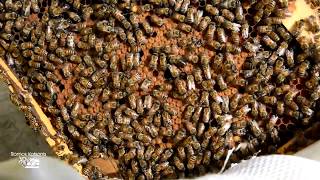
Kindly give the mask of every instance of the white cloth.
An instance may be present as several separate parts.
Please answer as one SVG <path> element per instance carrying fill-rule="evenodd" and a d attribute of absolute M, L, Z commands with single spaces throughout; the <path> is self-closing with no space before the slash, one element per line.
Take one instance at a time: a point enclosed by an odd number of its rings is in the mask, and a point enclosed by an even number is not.
<path fill-rule="evenodd" d="M 320 180 L 320 162 L 300 157 L 287 155 L 268 155 L 254 158 L 249 160 L 242 161 L 241 163 L 235 165 L 228 169 L 224 173 L 217 175 L 208 175 L 197 179 L 201 180 L 206 180 L 210 179 L 219 180 Z"/>

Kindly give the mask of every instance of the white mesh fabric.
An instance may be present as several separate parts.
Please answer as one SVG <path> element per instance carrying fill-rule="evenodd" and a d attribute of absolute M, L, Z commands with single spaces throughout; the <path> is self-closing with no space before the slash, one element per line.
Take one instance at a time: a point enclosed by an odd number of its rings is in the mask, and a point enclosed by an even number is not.
<path fill-rule="evenodd" d="M 244 161 L 231 167 L 223 173 L 219 175 L 207 175 L 198 179 L 208 179 L 227 180 L 231 179 L 236 180 L 320 180 L 320 162 L 315 161 L 299 157 L 286 155 L 270 155 L 268 156 L 263 156 Z"/>

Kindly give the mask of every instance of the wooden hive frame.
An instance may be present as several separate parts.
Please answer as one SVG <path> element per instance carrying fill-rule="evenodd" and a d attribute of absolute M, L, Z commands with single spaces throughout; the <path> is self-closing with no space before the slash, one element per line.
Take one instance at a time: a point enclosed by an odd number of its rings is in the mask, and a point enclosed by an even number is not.
<path fill-rule="evenodd" d="M 11 93 L 19 95 L 23 97 L 25 103 L 26 103 L 31 107 L 32 113 L 35 118 L 40 121 L 40 126 L 41 132 L 45 139 L 48 144 L 57 156 L 64 159 L 68 162 L 68 157 L 74 153 L 69 150 L 68 146 L 61 137 L 58 136 L 58 134 L 52 125 L 49 118 L 44 113 L 39 105 L 29 92 L 23 88 L 21 84 L 13 71 L 9 68 L 4 59 L 0 58 L 0 77 L 3 76 L 3 79 L 6 83 Z M 117 165 L 115 160 L 111 159 L 109 160 L 92 162 L 94 165 L 101 167 L 104 174 L 108 175 L 111 174 L 116 174 L 118 171 Z M 72 165 L 80 174 L 82 171 L 82 166 L 80 163 L 76 163 Z M 105 166 L 108 168 L 104 168 L 100 166 Z"/>

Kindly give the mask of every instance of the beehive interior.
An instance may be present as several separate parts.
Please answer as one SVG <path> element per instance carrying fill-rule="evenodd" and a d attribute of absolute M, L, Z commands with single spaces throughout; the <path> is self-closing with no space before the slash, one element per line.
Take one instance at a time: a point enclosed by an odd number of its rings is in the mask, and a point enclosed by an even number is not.
<path fill-rule="evenodd" d="M 121 177 L 126 178 L 151 179 L 192 177 L 202 175 L 220 168 L 226 160 L 227 152 L 233 151 L 228 162 L 236 162 L 260 153 L 272 153 L 298 130 L 309 127 L 317 115 L 318 100 L 320 96 L 319 75 L 319 63 L 316 56 L 320 51 L 317 46 L 319 37 L 315 35 L 310 39 L 298 33 L 290 33 L 282 24 L 282 20 L 291 14 L 288 8 L 290 2 L 280 0 L 244 1 L 155 0 L 149 1 L 119 1 L 115 0 L 97 1 L 40 1 L 16 1 L 8 0 L 0 4 L 1 13 L 0 54 L 18 77 L 24 89 L 31 93 L 50 120 L 58 134 L 67 144 L 73 155 L 67 158 L 70 164 L 79 163 L 85 160 L 117 158 Z M 90 163 L 83 163 L 84 167 L 82 173 L 92 179 L 103 177 L 101 171 Z M 320 31 L 318 17 L 305 18 L 305 26 L 313 35 Z M 41 129 L 40 120 L 27 113 L 26 120 L 35 131 Z M 24 98 L 19 95 L 11 95 L 16 105 Z M 28 105 L 24 105 L 21 109 L 29 112 Z"/>

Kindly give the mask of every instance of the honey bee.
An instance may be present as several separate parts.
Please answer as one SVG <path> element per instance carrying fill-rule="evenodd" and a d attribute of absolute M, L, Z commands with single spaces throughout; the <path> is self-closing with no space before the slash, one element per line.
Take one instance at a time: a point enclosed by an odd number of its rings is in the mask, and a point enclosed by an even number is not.
<path fill-rule="evenodd" d="M 187 121 L 188 120 L 192 117 L 192 115 L 195 110 L 194 106 L 190 105 L 188 106 L 187 106 L 184 117 Z"/>
<path fill-rule="evenodd" d="M 226 43 L 227 39 L 226 34 L 225 36 L 225 32 L 223 28 L 217 28 L 216 32 L 217 30 L 217 37 L 220 43 Z"/>
<path fill-rule="evenodd" d="M 203 10 L 196 10 L 196 11 L 194 15 L 194 24 L 196 27 L 200 25 L 199 24 L 201 21 L 203 14 Z"/>
<path fill-rule="evenodd" d="M 168 149 L 163 152 L 165 153 L 160 153 L 159 156 L 161 155 L 162 156 L 160 160 L 162 162 L 164 162 L 168 160 L 173 154 L 173 150 L 172 149 Z"/>
<path fill-rule="evenodd" d="M 112 13 L 113 17 L 119 21 L 120 22 L 121 22 L 126 19 L 122 13 L 119 9 L 113 9 Z"/>
<path fill-rule="evenodd" d="M 219 11 L 218 8 L 215 7 L 210 4 L 206 4 L 205 9 L 205 11 L 209 13 L 210 15 L 214 16 L 219 15 Z"/>
<path fill-rule="evenodd" d="M 152 54 L 151 57 L 149 64 L 149 66 L 152 70 L 156 70 L 158 65 L 158 61 L 159 59 L 158 55 L 154 54 Z"/>
<path fill-rule="evenodd" d="M 100 21 L 96 23 L 98 24 L 96 24 L 98 30 L 102 32 L 109 33 L 110 33 L 114 30 L 113 27 L 109 26 L 107 21 L 105 19 L 104 21 Z M 92 33 L 91 36 L 93 35 L 94 36 Z"/>
<path fill-rule="evenodd" d="M 115 101 L 109 101 L 103 105 L 103 108 L 108 110 L 111 109 L 116 109 L 118 107 L 118 103 Z"/>
<path fill-rule="evenodd" d="M 192 27 L 190 25 L 183 23 L 179 23 L 177 27 L 178 29 L 186 33 L 190 33 L 192 31 Z"/>
<path fill-rule="evenodd" d="M 166 32 L 165 31 L 165 36 L 169 39 L 174 39 L 182 37 L 181 36 L 181 31 L 177 29 L 172 29 L 170 30 Z"/>
<path fill-rule="evenodd" d="M 196 107 L 194 112 L 192 116 L 193 123 L 194 122 L 198 122 L 200 118 L 201 113 L 203 109 L 203 107 L 199 107 L 201 106 L 197 107 Z"/>
<path fill-rule="evenodd" d="M 258 9 L 257 10 L 257 11 L 254 15 L 253 20 L 255 24 L 261 21 L 262 18 L 264 13 L 264 9 L 262 8 Z"/>
<path fill-rule="evenodd" d="M 285 52 L 287 65 L 292 68 L 293 67 L 295 63 L 294 58 L 294 53 L 292 49 L 287 49 Z"/>
<path fill-rule="evenodd" d="M 164 23 L 165 21 L 161 18 L 155 15 L 151 15 L 150 18 L 151 22 L 159 27 L 161 27 Z"/>
<path fill-rule="evenodd" d="M 142 171 L 144 171 L 144 175 L 145 175 L 147 179 L 153 179 L 154 176 L 153 175 L 151 167 L 149 168 L 148 168 L 144 170 Z M 141 167 L 141 162 L 140 165 Z"/>
<path fill-rule="evenodd" d="M 239 117 L 245 116 L 247 113 L 251 111 L 251 107 L 250 109 L 248 105 L 246 105 L 242 107 L 234 113 L 236 114 L 235 115 Z"/>
<path fill-rule="evenodd" d="M 230 107 L 231 111 L 235 111 L 233 110 L 237 109 L 239 102 L 239 101 L 241 97 L 242 96 L 238 93 L 237 93 L 233 95 L 230 100 Z"/>
<path fill-rule="evenodd" d="M 291 109 L 285 109 L 284 114 L 285 112 L 285 115 L 289 116 L 298 120 L 302 119 L 303 118 L 303 114 L 299 111 L 295 111 Z"/>
<path fill-rule="evenodd" d="M 200 22 L 198 27 L 200 31 L 204 31 L 209 25 L 211 21 L 211 18 L 209 16 L 205 16 Z"/>
<path fill-rule="evenodd" d="M 142 160 L 144 158 L 145 148 L 144 146 L 140 145 L 138 145 L 137 148 L 137 158 L 138 160 Z"/>
<path fill-rule="evenodd" d="M 85 94 L 89 91 L 85 88 L 79 83 L 75 83 L 74 86 L 74 87 L 79 93 L 84 95 Z"/>
<path fill-rule="evenodd" d="M 17 19 L 15 21 L 14 26 L 17 30 L 21 30 L 24 26 L 24 22 L 25 24 L 24 19 L 23 17 L 17 17 Z"/>
<path fill-rule="evenodd" d="M 165 102 L 164 104 L 163 102 L 163 109 L 171 115 L 173 116 L 177 115 L 177 111 L 173 108 L 172 107 L 169 103 Z"/>
<path fill-rule="evenodd" d="M 306 20 L 306 21 L 309 25 L 309 28 L 311 32 L 318 32 L 320 30 L 320 26 L 318 21 L 317 20 L 316 16 L 313 15 L 309 16 Z"/>
<path fill-rule="evenodd" d="M 186 121 L 185 123 L 185 127 L 188 131 L 190 134 L 196 134 L 196 130 L 197 132 L 195 125 L 193 123 Z"/>
<path fill-rule="evenodd" d="M 135 13 L 131 13 L 129 19 L 132 25 L 133 29 L 138 29 L 139 27 L 139 21 L 138 17 Z"/>
<path fill-rule="evenodd" d="M 58 47 L 58 40 L 56 39 L 51 39 L 49 42 L 49 50 L 53 51 L 57 49 Z"/>
<path fill-rule="evenodd" d="M 151 109 L 153 100 L 152 97 L 153 96 L 148 95 L 146 96 L 145 97 L 144 102 L 143 106 L 145 107 L 143 108 L 150 109 Z"/>
<path fill-rule="evenodd" d="M 163 162 L 155 165 L 154 167 L 154 171 L 157 173 L 158 173 L 165 170 L 169 167 L 169 162 L 165 161 L 167 162 Z"/>
<path fill-rule="evenodd" d="M 173 136 L 174 132 L 173 133 L 173 128 L 171 127 L 161 127 L 161 135 L 164 136 L 170 137 Z"/>
<path fill-rule="evenodd" d="M 174 64 L 180 66 L 184 66 L 185 64 L 185 62 L 182 56 L 178 55 L 170 55 L 169 54 L 168 59 L 171 64 Z M 163 52 L 168 54 L 172 53 L 173 50 L 174 49 L 169 46 L 164 46 L 162 49 Z"/>
<path fill-rule="evenodd" d="M 209 92 L 205 91 L 204 90 L 201 94 L 200 104 L 207 107 L 208 105 L 209 107 Z"/>
<path fill-rule="evenodd" d="M 235 17 L 238 22 L 242 22 L 244 18 L 243 8 L 241 3 L 237 3 L 237 5 L 235 11 Z"/>
<path fill-rule="evenodd" d="M 141 79 L 141 74 L 139 73 L 136 73 L 132 74 L 132 75 L 128 80 L 129 87 L 130 86 L 131 86 L 135 84 L 136 83 L 138 83 Z"/>
<path fill-rule="evenodd" d="M 310 108 L 307 106 L 302 106 L 301 109 L 302 113 L 306 115 L 308 117 L 312 117 L 312 116 L 314 113 L 314 111 Z"/>
<path fill-rule="evenodd" d="M 263 118 L 267 118 L 268 114 L 266 107 L 264 104 L 260 103 L 258 108 L 259 114 L 260 117 Z"/>
<path fill-rule="evenodd" d="M 155 150 L 155 147 L 151 145 L 149 145 L 146 150 L 144 155 L 144 159 L 148 161 L 149 160 L 151 159 L 152 154 Z"/>
<path fill-rule="evenodd" d="M 195 151 L 200 153 L 199 154 L 202 152 L 199 152 L 201 148 L 201 145 L 197 139 L 196 136 L 192 136 L 192 140 L 191 144 L 194 150 L 197 150 Z"/>
<path fill-rule="evenodd" d="M 305 61 L 303 62 L 299 65 L 297 69 L 297 73 L 299 77 L 306 77 L 307 75 L 307 70 L 308 70 L 310 66 L 310 62 L 309 61 Z"/>
<path fill-rule="evenodd" d="M 176 79 L 175 82 L 176 87 L 179 94 L 183 94 L 182 95 L 187 93 L 187 90 L 186 86 L 187 86 L 185 81 L 180 79 Z"/>
<path fill-rule="evenodd" d="M 257 122 L 254 120 L 250 121 L 249 120 L 249 125 L 252 131 L 256 137 L 260 137 L 262 134 L 262 130 L 259 126 Z"/>
<path fill-rule="evenodd" d="M 246 87 L 246 92 L 251 93 L 255 93 L 259 91 L 260 87 L 258 84 L 251 84 Z"/>
<path fill-rule="evenodd" d="M 183 1 L 184 0 L 176 0 L 172 3 L 171 4 L 173 7 L 174 5 L 173 9 L 178 12 L 179 11 L 180 11 Z"/>
<path fill-rule="evenodd" d="M 47 54 L 47 51 L 37 46 L 35 47 L 34 48 L 34 52 L 39 55 L 43 56 L 47 56 L 48 52 Z"/>
<path fill-rule="evenodd" d="M 5 23 L 4 30 L 5 32 L 10 34 L 12 29 L 14 25 L 14 21 L 8 21 Z"/>
<path fill-rule="evenodd" d="M 231 11 L 227 9 L 223 9 L 221 13 L 223 17 L 230 21 L 234 21 L 235 17 L 235 16 Z"/>
<path fill-rule="evenodd" d="M 67 128 L 70 134 L 75 138 L 79 138 L 80 137 L 80 133 L 78 131 L 76 127 L 70 124 L 67 124 Z"/>
<path fill-rule="evenodd" d="M 195 15 L 194 17 L 195 13 L 195 9 L 193 8 L 188 8 L 186 13 L 186 17 L 185 22 L 189 24 L 193 24 L 195 19 Z"/>
<path fill-rule="evenodd" d="M 177 146 L 177 152 L 178 156 L 182 161 L 186 159 L 186 155 L 185 148 L 183 146 L 179 146 L 178 148 Z"/>
<path fill-rule="evenodd" d="M 175 12 L 174 14 L 173 12 L 172 19 L 178 22 L 183 23 L 185 21 L 186 17 L 183 15 Z"/>
<path fill-rule="evenodd" d="M 303 29 L 303 27 L 304 27 L 306 23 L 305 24 L 305 20 L 298 20 L 300 21 L 296 21 L 293 26 L 291 30 L 291 34 L 295 37 L 298 37 L 301 33 Z"/>
<path fill-rule="evenodd" d="M 140 10 L 138 10 L 138 13 L 147 12 L 151 11 L 152 9 L 153 11 L 153 5 L 151 4 L 145 4 L 143 5 L 142 5 Z"/>
<path fill-rule="evenodd" d="M 140 171 L 139 170 L 138 162 L 134 160 L 132 160 L 131 163 L 131 168 L 133 173 L 136 174 Z"/>
<path fill-rule="evenodd" d="M 283 56 L 284 55 L 286 50 L 287 50 L 288 46 L 289 45 L 285 42 L 282 42 L 278 48 L 276 52 L 279 56 Z"/>
<path fill-rule="evenodd" d="M 6 20 L 15 20 L 18 16 L 18 14 L 14 12 L 8 12 L 4 13 L 4 14 L 3 18 Z"/>
<path fill-rule="evenodd" d="M 233 31 L 232 33 L 231 31 L 231 40 L 235 45 L 239 45 L 240 41 L 240 37 L 238 32 Z"/>
<path fill-rule="evenodd" d="M 246 22 L 242 25 L 241 29 L 241 33 L 243 38 L 246 39 L 249 37 L 249 26 L 248 22 Z"/>
<path fill-rule="evenodd" d="M 177 168 L 177 169 L 182 171 L 186 169 L 185 168 L 184 163 L 180 160 L 181 159 L 175 156 L 174 159 L 174 163 Z"/>
<path fill-rule="evenodd" d="M 293 101 L 293 99 L 299 92 L 300 91 L 290 89 L 290 91 L 288 88 L 288 91 L 285 96 L 284 98 L 286 103 L 287 102 Z"/>
<path fill-rule="evenodd" d="M 160 106 L 159 102 L 156 101 L 152 104 L 152 101 L 150 104 L 149 102 L 151 98 L 152 97 L 148 95 L 149 96 L 145 96 L 147 97 L 145 98 L 150 97 L 150 98 L 147 99 L 147 105 L 146 103 L 146 98 L 145 100 L 144 105 L 145 103 L 145 108 L 148 109 L 149 109 L 148 114 L 150 116 L 154 115 L 158 110 L 159 110 Z M 150 108 L 151 103 L 152 105 L 151 107 Z"/>
<path fill-rule="evenodd" d="M 163 125 L 166 127 L 172 126 L 172 120 L 170 114 L 168 112 L 164 111 L 163 113 L 162 111 L 162 117 Z"/>
<path fill-rule="evenodd" d="M 172 12 L 173 11 L 169 8 L 157 8 L 155 11 L 156 14 L 160 16 L 171 16 Z"/>
<path fill-rule="evenodd" d="M 291 38 L 291 36 L 286 30 L 286 29 L 281 26 L 280 26 L 276 29 L 279 34 L 284 40 L 288 42 Z"/>
<path fill-rule="evenodd" d="M 153 137 L 154 138 L 158 136 L 159 132 L 158 134 L 158 128 L 157 128 L 153 125 L 149 125 L 151 126 L 145 126 L 145 128 L 147 131 L 147 133 L 148 131 L 152 138 Z"/>
<path fill-rule="evenodd" d="M 118 145 L 121 144 L 123 142 L 122 139 L 113 135 L 112 134 L 110 138 L 111 142 L 113 142 L 113 143 Z"/>
<path fill-rule="evenodd" d="M 222 96 L 222 101 L 221 108 L 223 112 L 228 113 L 229 111 L 229 97 L 227 96 Z"/>
<path fill-rule="evenodd" d="M 296 97 L 296 102 L 301 105 L 310 106 L 311 103 L 306 97 L 299 95 Z"/>
<path fill-rule="evenodd" d="M 275 49 L 277 46 L 276 42 L 273 41 L 269 36 L 265 35 L 265 37 L 264 35 L 262 39 L 266 45 L 272 49 Z"/>
<path fill-rule="evenodd" d="M 124 112 L 126 114 L 131 118 L 133 119 L 137 119 L 139 116 L 135 111 L 129 108 L 126 108 Z"/>
<path fill-rule="evenodd" d="M 84 20 L 88 20 L 93 13 L 93 11 L 92 7 L 88 6 L 84 6 L 82 9 L 82 17 Z"/>
<path fill-rule="evenodd" d="M 89 105 L 94 99 L 96 95 L 93 91 L 91 91 L 85 96 L 84 103 L 87 105 Z"/>
<path fill-rule="evenodd" d="M 203 110 L 203 114 L 202 121 L 205 123 L 209 123 L 210 119 L 210 116 L 211 112 L 210 108 L 204 108 Z"/>
<path fill-rule="evenodd" d="M 127 20 L 125 19 L 121 21 L 121 22 L 123 26 L 126 30 L 131 30 L 132 28 L 131 23 Z"/>
<path fill-rule="evenodd" d="M 54 65 L 52 63 L 45 61 L 43 65 L 43 68 L 50 71 L 54 71 L 56 69 Z"/>
<path fill-rule="evenodd" d="M 130 31 L 126 31 L 126 37 L 127 41 L 131 47 L 137 46 L 136 45 L 136 39 L 134 37 L 133 33 Z"/>
<path fill-rule="evenodd" d="M 188 75 L 187 78 L 187 82 L 188 90 L 195 90 L 195 80 L 193 75 Z"/>
<path fill-rule="evenodd" d="M 195 105 L 197 101 L 199 98 L 197 94 L 194 92 L 192 91 L 188 93 L 186 98 L 185 96 L 180 99 L 186 99 L 186 101 L 188 104 Z"/>
<path fill-rule="evenodd" d="M 142 114 L 144 111 L 144 107 L 143 102 L 141 98 L 138 98 L 137 100 L 137 104 L 136 102 L 137 106 L 136 110 L 138 114 Z"/>
<path fill-rule="evenodd" d="M 186 13 L 188 8 L 190 4 L 190 0 L 183 0 L 183 2 L 180 8 L 180 12 L 184 14 Z"/>
<path fill-rule="evenodd" d="M 289 101 L 285 99 L 285 104 L 291 109 L 296 111 L 300 108 L 299 107 L 294 101 Z"/>
<path fill-rule="evenodd" d="M 193 155 L 188 157 L 187 166 L 188 169 L 194 169 L 197 159 L 197 156 Z"/>
<path fill-rule="evenodd" d="M 28 62 L 28 65 L 31 67 L 36 68 L 40 68 L 41 64 L 41 63 L 33 61 L 34 60 L 32 60 Z"/>
<path fill-rule="evenodd" d="M 150 136 L 140 133 L 138 134 L 136 135 L 138 136 L 136 136 L 138 140 L 139 140 L 144 143 L 148 143 L 147 144 L 151 143 L 152 139 Z M 148 149 L 147 150 L 148 152 Z"/>
<path fill-rule="evenodd" d="M 35 89 L 43 91 L 46 90 L 46 86 L 43 84 L 36 84 L 34 85 Z"/>
<path fill-rule="evenodd" d="M 221 74 L 220 73 L 217 77 L 217 81 L 216 79 L 218 85 L 220 89 L 220 90 L 224 91 L 223 90 L 227 89 L 227 85 L 223 78 Z"/>
<path fill-rule="evenodd" d="M 127 152 L 124 156 L 124 160 L 126 163 L 126 164 L 131 160 L 135 158 L 136 154 L 136 148 L 131 148 L 128 153 Z"/>
<path fill-rule="evenodd" d="M 180 71 L 179 68 L 174 65 L 168 64 L 168 68 L 173 78 L 174 77 L 175 78 L 179 76 L 180 75 Z"/>
<path fill-rule="evenodd" d="M 262 96 L 262 101 L 266 104 L 271 105 L 275 105 L 277 102 L 277 98 L 274 96 L 264 96 L 263 98 Z"/>
<path fill-rule="evenodd" d="M 298 54 L 297 57 L 297 62 L 300 63 L 306 60 L 307 58 L 308 56 L 309 58 L 309 54 L 307 53 L 300 53 L 302 54 Z"/>
<path fill-rule="evenodd" d="M 245 41 L 244 48 L 246 49 L 250 52 L 255 53 L 258 51 L 261 45 L 251 43 L 247 41 L 246 43 Z"/>

